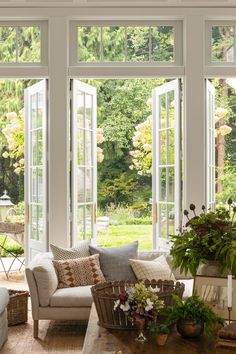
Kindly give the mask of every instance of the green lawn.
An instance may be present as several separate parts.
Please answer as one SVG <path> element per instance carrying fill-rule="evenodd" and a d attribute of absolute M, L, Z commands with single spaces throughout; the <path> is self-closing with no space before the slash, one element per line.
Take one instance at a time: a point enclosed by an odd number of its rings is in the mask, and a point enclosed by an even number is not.
<path fill-rule="evenodd" d="M 107 247 L 124 245 L 137 240 L 139 241 L 139 249 L 144 250 L 148 250 L 152 249 L 152 225 L 113 225 L 109 226 L 108 230 L 104 232 L 98 231 L 98 245 L 100 246 Z"/>

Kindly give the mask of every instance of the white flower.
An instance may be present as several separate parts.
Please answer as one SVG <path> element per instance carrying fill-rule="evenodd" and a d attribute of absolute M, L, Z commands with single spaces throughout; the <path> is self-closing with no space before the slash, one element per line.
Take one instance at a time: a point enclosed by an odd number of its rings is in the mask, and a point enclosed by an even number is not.
<path fill-rule="evenodd" d="M 153 303 L 149 298 L 146 300 L 147 306 L 145 307 L 145 311 L 148 311 L 152 309 L 153 307 Z"/>
<path fill-rule="evenodd" d="M 146 101 L 147 106 L 151 109 L 152 105 L 152 98 L 151 97 L 147 99 L 149 100 Z"/>
<path fill-rule="evenodd" d="M 150 286 L 149 289 L 154 293 L 160 292 L 161 288 L 157 287 L 154 288 Z"/>
<path fill-rule="evenodd" d="M 21 170 L 21 169 L 22 168 L 18 167 L 14 169 L 14 171 L 16 174 L 20 174 Z"/>
<path fill-rule="evenodd" d="M 114 301 L 114 310 L 116 310 L 120 303 L 120 302 L 119 298 L 118 300 Z"/>
<path fill-rule="evenodd" d="M 143 172 L 142 171 L 138 171 L 138 173 L 141 177 L 143 174 Z"/>
<path fill-rule="evenodd" d="M 17 116 L 18 115 L 14 112 L 10 112 L 6 114 L 7 119 L 11 121 L 12 120 L 16 118 Z"/>
<path fill-rule="evenodd" d="M 6 150 L 2 155 L 4 158 L 8 158 L 9 154 Z"/>
<path fill-rule="evenodd" d="M 131 170 L 135 169 L 134 168 L 134 165 L 130 165 L 129 168 Z"/>
<path fill-rule="evenodd" d="M 231 133 L 232 129 L 230 126 L 226 125 L 221 125 L 223 126 L 220 126 L 218 130 L 219 134 L 222 134 L 220 135 L 224 136 L 228 134 Z"/>
<path fill-rule="evenodd" d="M 125 304 L 121 304 L 120 307 L 124 312 L 128 311 L 130 308 L 130 306 L 128 302 L 126 300 Z"/>
<path fill-rule="evenodd" d="M 218 107 L 215 112 L 215 120 L 216 122 L 223 118 L 227 115 L 228 111 L 227 109 L 220 107 Z"/>

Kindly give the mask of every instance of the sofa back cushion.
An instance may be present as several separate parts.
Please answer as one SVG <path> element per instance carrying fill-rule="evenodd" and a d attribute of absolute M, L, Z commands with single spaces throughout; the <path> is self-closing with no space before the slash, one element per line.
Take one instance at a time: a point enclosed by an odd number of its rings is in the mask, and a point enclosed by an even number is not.
<path fill-rule="evenodd" d="M 104 248 L 100 248 L 92 246 L 89 246 L 91 254 L 100 254 L 100 259 L 101 269 L 105 277 L 106 281 L 125 280 L 136 281 L 135 275 L 129 263 L 129 259 L 137 259 L 138 240 L 134 242 L 123 246 L 118 247 Z"/>
<path fill-rule="evenodd" d="M 59 260 L 76 259 L 82 257 L 86 257 L 90 256 L 89 248 L 90 240 L 82 240 L 84 241 L 80 241 L 77 245 L 72 248 L 64 248 L 51 244 L 50 245 L 51 250 L 53 254 L 53 256 L 55 260 Z"/>
<path fill-rule="evenodd" d="M 39 302 L 41 306 L 46 307 L 44 306 L 49 306 L 51 296 L 56 290 L 58 286 L 58 281 L 56 272 L 52 262 L 52 257 L 47 254 L 44 255 L 39 257 L 32 262 L 31 269 L 35 278 L 38 290 Z"/>

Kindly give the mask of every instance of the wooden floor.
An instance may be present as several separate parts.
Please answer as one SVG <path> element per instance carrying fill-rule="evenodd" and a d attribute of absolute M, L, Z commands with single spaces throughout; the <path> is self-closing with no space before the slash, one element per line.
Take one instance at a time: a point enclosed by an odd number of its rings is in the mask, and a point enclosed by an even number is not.
<path fill-rule="evenodd" d="M 81 354 L 86 330 L 86 325 L 75 321 L 40 321 L 39 339 L 34 339 L 32 336 L 33 331 L 32 326 L 31 312 L 29 310 L 29 320 L 27 324 L 13 326 L 9 327 L 8 338 L 1 351 L 0 349 L 1 354 L 23 354 L 50 353 Z"/>

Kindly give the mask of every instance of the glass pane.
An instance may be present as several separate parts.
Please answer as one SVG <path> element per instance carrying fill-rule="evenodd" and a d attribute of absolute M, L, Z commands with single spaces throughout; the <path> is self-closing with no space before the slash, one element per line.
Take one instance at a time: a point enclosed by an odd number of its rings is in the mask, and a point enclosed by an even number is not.
<path fill-rule="evenodd" d="M 212 26 L 212 33 L 211 54 L 211 58 L 212 62 L 234 62 L 234 36 L 235 30 L 234 26 Z"/>
<path fill-rule="evenodd" d="M 93 62 L 100 61 L 100 57 L 101 37 L 101 28 L 99 27 L 79 27 L 78 30 L 78 53 L 77 51 L 78 62 Z"/>
<path fill-rule="evenodd" d="M 170 205 L 172 206 L 169 205 L 168 208 L 168 217 L 169 231 L 169 235 L 173 235 L 176 234 L 175 225 L 175 211 L 174 206 Z"/>
<path fill-rule="evenodd" d="M 174 128 L 174 91 L 170 91 L 167 93 L 167 97 L 168 113 L 168 119 L 167 126 L 173 128 Z"/>
<path fill-rule="evenodd" d="M 160 173 L 160 180 L 159 182 L 161 186 L 161 191 L 160 200 L 162 201 L 166 201 L 166 168 L 161 168 L 159 169 Z"/>
<path fill-rule="evenodd" d="M 159 217 L 160 221 L 161 233 L 161 237 L 166 238 L 167 230 L 167 206 L 165 204 L 161 204 L 160 207 L 160 215 Z"/>
<path fill-rule="evenodd" d="M 37 205 L 32 204 L 30 210 L 30 219 L 31 231 L 30 235 L 31 239 L 36 240 L 38 240 L 38 231 L 37 233 L 38 227 L 38 221 L 37 223 L 38 217 L 37 218 L 38 212 L 38 210 Z"/>
<path fill-rule="evenodd" d="M 162 95 L 160 95 L 159 98 L 160 115 L 160 129 L 165 129 L 166 127 L 166 95 L 164 94 Z"/>
<path fill-rule="evenodd" d="M 41 42 L 40 27 L 39 27 L 33 26 L 35 27 L 19 27 L 18 30 L 18 62 L 23 62 L 21 63 L 30 62 L 37 63 L 41 61 Z"/>
<path fill-rule="evenodd" d="M 169 167 L 168 169 L 167 167 L 168 179 L 168 186 L 167 184 L 168 191 L 167 196 L 168 194 L 168 201 L 170 202 L 174 202 L 174 191 L 175 193 L 174 184 L 174 179 L 175 175 L 174 171 L 174 167 Z"/>
<path fill-rule="evenodd" d="M 103 57 L 104 61 L 116 61 L 118 62 L 125 61 L 125 28 L 123 27 L 103 27 Z"/>
<path fill-rule="evenodd" d="M 79 165 L 83 165 L 85 164 L 84 157 L 84 137 L 85 131 L 80 129 L 79 128 L 78 135 L 78 142 L 77 140 L 78 146 L 77 157 L 78 159 L 77 164 Z"/>
<path fill-rule="evenodd" d="M 175 147 L 174 142 L 175 144 L 174 140 L 175 136 L 174 138 L 174 129 L 170 129 L 167 131 L 168 137 L 168 146 L 167 150 L 168 160 L 167 164 L 171 165 L 174 164 L 174 155 L 175 149 L 174 149 Z"/>
<path fill-rule="evenodd" d="M 127 60 L 130 61 L 149 61 L 149 27 L 127 27 Z"/>
<path fill-rule="evenodd" d="M 85 131 L 85 138 L 86 146 L 85 161 L 85 165 L 90 166 L 92 165 L 92 132 L 90 131 Z"/>
<path fill-rule="evenodd" d="M 93 183 L 92 176 L 92 169 L 86 169 L 86 202 L 91 202 L 92 200 L 92 193 L 93 185 L 92 181 Z"/>
<path fill-rule="evenodd" d="M 85 108 L 86 112 L 85 117 L 85 128 L 88 129 L 92 129 L 92 96 L 88 94 L 86 94 L 85 99 Z"/>
<path fill-rule="evenodd" d="M 160 138 L 160 155 L 161 153 L 160 160 L 160 164 L 162 165 L 166 165 L 167 162 L 166 157 L 166 129 L 165 131 L 161 131 L 159 132 Z"/>
<path fill-rule="evenodd" d="M 36 166 L 37 164 L 37 131 L 33 131 L 32 133 L 31 131 L 31 147 L 32 151 L 31 156 L 31 166 Z"/>
<path fill-rule="evenodd" d="M 0 62 L 5 63 L 11 63 L 16 62 L 16 29 L 12 27 L 7 27 L 1 26 L 0 29 Z"/>
<path fill-rule="evenodd" d="M 174 27 L 172 26 L 160 26 L 156 27 L 152 27 L 151 30 L 151 60 L 153 61 L 166 62 L 173 62 L 174 60 Z"/>
<path fill-rule="evenodd" d="M 86 238 L 91 238 L 92 236 L 92 222 L 93 210 L 93 206 L 91 205 L 87 205 L 86 208 Z"/>
<path fill-rule="evenodd" d="M 38 239 L 41 240 L 43 239 L 43 207 L 40 203 L 38 206 L 37 204 L 38 220 Z"/>
<path fill-rule="evenodd" d="M 38 158 L 37 165 L 42 166 L 43 164 L 43 133 L 42 129 L 38 129 L 40 130 L 37 130 L 38 146 L 38 156 L 37 156 Z"/>
<path fill-rule="evenodd" d="M 30 100 L 30 105 L 31 115 L 30 113 L 31 121 L 31 129 L 33 129 L 37 128 L 37 94 L 33 94 L 35 95 L 31 95 Z"/>
<path fill-rule="evenodd" d="M 83 106 L 85 105 L 84 100 L 85 94 L 81 92 L 80 91 L 77 95 L 77 122 L 79 127 L 82 128 L 84 127 L 84 111 L 85 107 Z"/>
<path fill-rule="evenodd" d="M 84 237 L 84 222 L 85 208 L 83 205 L 82 207 L 78 207 L 77 211 L 78 215 L 77 213 L 78 231 L 78 240 L 82 240 Z"/>
<path fill-rule="evenodd" d="M 31 169 L 31 202 L 37 203 L 38 201 L 37 183 L 37 170 L 38 169 L 35 168 Z"/>
<path fill-rule="evenodd" d="M 40 168 L 37 168 L 38 180 L 38 202 L 43 203 L 43 171 L 42 167 L 38 167 Z"/>
<path fill-rule="evenodd" d="M 85 169 L 83 167 L 79 167 L 81 168 L 78 168 L 77 183 L 78 199 L 77 197 L 78 203 L 82 203 L 85 202 Z"/>
<path fill-rule="evenodd" d="M 40 93 L 39 92 L 37 96 L 38 102 L 38 106 L 37 115 L 38 113 L 37 120 L 37 128 L 38 128 L 42 127 L 43 123 L 43 95 Z"/>

